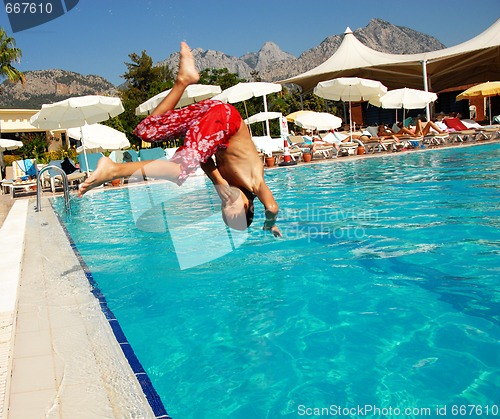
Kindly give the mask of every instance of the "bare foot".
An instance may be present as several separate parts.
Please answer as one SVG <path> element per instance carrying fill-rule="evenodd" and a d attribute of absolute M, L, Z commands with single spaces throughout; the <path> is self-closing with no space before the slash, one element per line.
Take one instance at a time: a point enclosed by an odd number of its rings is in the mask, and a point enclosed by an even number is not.
<path fill-rule="evenodd" d="M 85 193 L 94 188 L 101 185 L 106 182 L 114 179 L 114 167 L 115 163 L 107 157 L 102 157 L 98 162 L 96 170 L 80 185 L 78 192 L 78 196 L 82 197 Z"/>
<path fill-rule="evenodd" d="M 188 85 L 197 83 L 200 77 L 195 65 L 194 58 L 192 54 L 191 50 L 187 43 L 181 41 L 180 50 L 180 56 L 179 69 L 177 77 L 177 81 L 187 86 Z"/>

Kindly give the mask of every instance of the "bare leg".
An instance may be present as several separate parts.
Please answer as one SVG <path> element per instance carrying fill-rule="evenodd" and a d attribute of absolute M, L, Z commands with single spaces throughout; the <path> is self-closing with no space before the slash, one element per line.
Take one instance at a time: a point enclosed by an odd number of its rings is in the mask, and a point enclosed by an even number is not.
<path fill-rule="evenodd" d="M 443 134 L 444 132 L 432 121 L 428 121 L 423 131 L 423 135 L 424 135 L 428 134 L 431 128 L 432 128 L 438 132 L 439 134 Z"/>
<path fill-rule="evenodd" d="M 200 76 L 196 69 L 193 56 L 189 47 L 185 42 L 181 42 L 180 51 L 180 55 L 179 70 L 174 85 L 169 93 L 155 109 L 151 115 L 158 115 L 163 114 L 175 108 L 187 86 L 198 82 Z"/>
<path fill-rule="evenodd" d="M 415 136 L 415 133 L 409 129 L 405 127 L 404 127 L 399 130 L 401 131 L 398 131 L 397 135 L 404 135 Z"/>
<path fill-rule="evenodd" d="M 113 162 L 108 158 L 101 158 L 96 169 L 80 186 L 78 194 L 80 197 L 87 192 L 92 189 L 114 179 L 131 176 L 137 173 L 141 173 L 145 176 L 149 176 L 159 178 L 176 182 L 180 174 L 180 167 L 177 163 L 161 160 L 134 162 L 130 162 L 117 164 Z M 175 108 L 183 93 L 187 86 L 196 83 L 199 79 L 199 75 L 196 69 L 193 56 L 189 47 L 185 42 L 181 42 L 180 49 L 180 56 L 179 69 L 175 83 L 170 92 L 162 101 L 152 113 L 152 115 L 163 114 Z"/>
<path fill-rule="evenodd" d="M 423 129 L 421 120 L 419 118 L 416 123 L 415 131 L 415 135 L 417 136 L 421 136 L 425 134 L 423 134 Z"/>
<path fill-rule="evenodd" d="M 392 134 L 393 135 L 385 135 L 381 137 L 383 141 L 384 140 L 392 139 L 399 143 L 399 139 L 396 135 Z"/>
<path fill-rule="evenodd" d="M 140 173 L 143 177 L 146 176 L 154 177 L 176 182 L 181 172 L 179 164 L 164 160 L 156 160 L 135 162 L 119 163 L 115 163 L 107 157 L 102 157 L 99 161 L 96 170 L 79 186 L 78 194 L 80 197 L 90 190 L 111 180 L 123 177 L 128 177 Z"/>

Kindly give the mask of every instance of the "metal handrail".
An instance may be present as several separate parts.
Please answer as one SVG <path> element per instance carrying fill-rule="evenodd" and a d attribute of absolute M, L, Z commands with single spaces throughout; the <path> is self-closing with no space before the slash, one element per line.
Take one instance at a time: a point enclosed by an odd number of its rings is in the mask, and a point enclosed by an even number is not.
<path fill-rule="evenodd" d="M 47 170 L 54 169 L 59 172 L 62 176 L 63 182 L 64 198 L 65 204 L 65 210 L 69 213 L 70 209 L 69 185 L 67 175 L 60 167 L 53 165 L 49 165 L 41 169 L 37 174 L 37 203 L 36 210 L 37 212 L 41 211 L 41 191 L 40 182 L 41 174 Z"/>

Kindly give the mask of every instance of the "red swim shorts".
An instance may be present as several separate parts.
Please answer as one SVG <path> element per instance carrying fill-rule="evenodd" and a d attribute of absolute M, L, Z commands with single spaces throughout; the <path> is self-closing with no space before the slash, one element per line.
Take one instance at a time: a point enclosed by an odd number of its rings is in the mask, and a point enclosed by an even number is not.
<path fill-rule="evenodd" d="M 242 120 L 238 111 L 231 105 L 213 100 L 205 100 L 180 109 L 175 109 L 164 114 L 146 117 L 135 129 L 134 133 L 143 140 L 149 142 L 185 137 L 184 145 L 178 148 L 171 161 L 178 163 L 181 167 L 181 174 L 178 180 L 178 185 L 182 184 L 191 173 L 195 172 L 199 166 L 213 156 L 218 149 L 226 148 L 230 138 L 239 130 Z"/>

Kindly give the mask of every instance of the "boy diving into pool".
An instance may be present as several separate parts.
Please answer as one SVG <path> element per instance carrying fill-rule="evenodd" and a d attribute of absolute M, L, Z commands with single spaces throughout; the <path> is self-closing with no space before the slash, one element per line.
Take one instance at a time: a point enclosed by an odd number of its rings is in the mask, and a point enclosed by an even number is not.
<path fill-rule="evenodd" d="M 160 160 L 120 163 L 115 163 L 107 157 L 100 158 L 96 169 L 81 185 L 78 193 L 80 197 L 90 190 L 108 181 L 141 173 L 145 176 L 165 179 L 181 185 L 192 172 L 201 167 L 213 183 L 222 202 L 222 218 L 229 227 L 239 230 L 244 230 L 252 223 L 254 210 L 253 200 L 256 196 L 265 207 L 265 220 L 263 229 L 270 231 L 275 237 L 282 235 L 275 223 L 278 215 L 278 205 L 264 179 L 264 170 L 248 129 L 237 110 L 231 105 L 213 100 L 205 100 L 180 109 L 174 109 L 186 87 L 197 82 L 199 77 L 190 48 L 186 43 L 181 42 L 179 70 L 174 85 L 169 93 L 149 116 L 144 119 L 136 128 L 134 133 L 144 140 L 149 142 L 181 137 L 185 137 L 184 145 L 179 147 L 170 161 Z"/>

